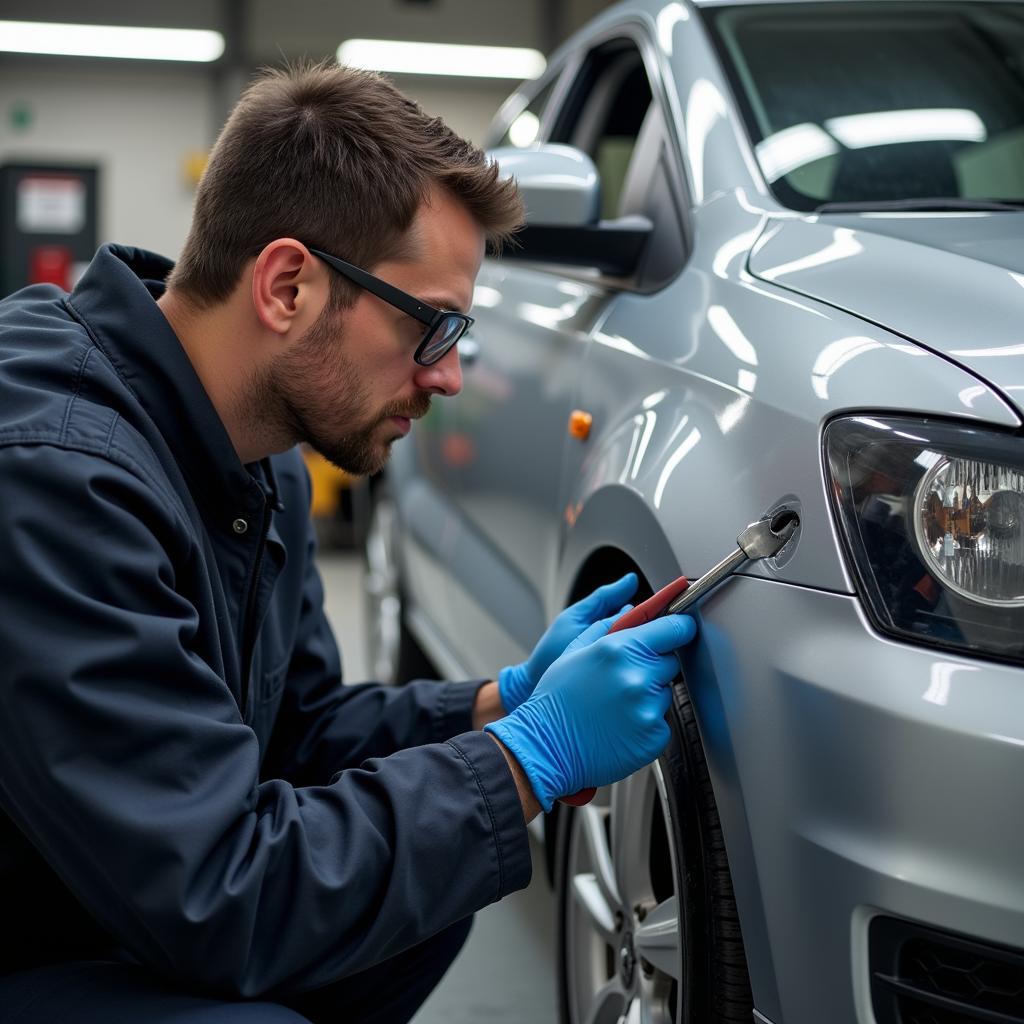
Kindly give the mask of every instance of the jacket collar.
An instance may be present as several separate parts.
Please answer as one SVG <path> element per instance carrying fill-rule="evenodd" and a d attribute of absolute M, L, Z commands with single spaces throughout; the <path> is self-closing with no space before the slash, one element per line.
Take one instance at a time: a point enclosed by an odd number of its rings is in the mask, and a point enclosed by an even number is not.
<path fill-rule="evenodd" d="M 165 290 L 165 281 L 174 264 L 166 258 L 139 248 L 110 244 L 101 247 L 68 300 L 123 381 L 129 387 L 166 442 L 186 478 L 195 500 L 219 514 L 233 515 L 262 506 L 264 497 L 273 485 L 273 476 L 254 466 L 256 477 L 242 464 L 219 417 L 179 339 L 155 302 Z"/>

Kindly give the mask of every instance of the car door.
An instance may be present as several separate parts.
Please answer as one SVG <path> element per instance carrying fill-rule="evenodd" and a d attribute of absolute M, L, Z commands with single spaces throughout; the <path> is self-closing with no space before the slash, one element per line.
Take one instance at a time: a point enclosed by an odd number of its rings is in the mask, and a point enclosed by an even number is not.
<path fill-rule="evenodd" d="M 564 268 L 510 258 L 487 260 L 479 278 L 475 299 L 474 351 L 465 366 L 463 394 L 458 401 L 450 452 L 455 496 L 461 519 L 459 542 L 449 567 L 449 590 L 460 658 L 472 671 L 493 671 L 495 662 L 522 659 L 557 608 L 547 607 L 546 596 L 553 592 L 564 525 L 573 509 L 563 508 L 565 475 L 576 472 L 585 447 L 567 431 L 571 412 L 581 404 L 580 382 L 591 341 L 620 292 L 637 288 L 639 281 L 611 280 L 585 268 Z M 570 144 L 591 155 L 602 179 L 602 219 L 646 213 L 650 189 L 658 186 L 658 135 L 666 120 L 652 85 L 652 71 L 636 32 L 616 31 L 598 38 L 557 90 L 541 121 L 540 138 Z M 682 230 L 654 232 L 642 275 L 649 286 L 683 264 Z"/>

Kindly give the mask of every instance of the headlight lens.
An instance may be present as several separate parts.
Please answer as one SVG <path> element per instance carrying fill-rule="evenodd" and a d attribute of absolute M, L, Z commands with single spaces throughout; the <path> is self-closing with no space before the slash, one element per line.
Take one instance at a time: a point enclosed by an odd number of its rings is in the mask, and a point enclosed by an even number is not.
<path fill-rule="evenodd" d="M 928 643 L 1016 661 L 1024 661 L 1024 440 L 975 426 L 898 418 L 851 417 L 833 421 L 825 431 L 826 458 L 837 515 L 862 595 L 877 627 L 887 632 Z"/>
<path fill-rule="evenodd" d="M 1021 473 L 1011 466 L 953 457 L 938 457 L 916 489 L 914 522 L 917 541 L 932 572 L 947 586 L 964 597 L 997 607 L 1024 606 L 1024 496 Z"/>

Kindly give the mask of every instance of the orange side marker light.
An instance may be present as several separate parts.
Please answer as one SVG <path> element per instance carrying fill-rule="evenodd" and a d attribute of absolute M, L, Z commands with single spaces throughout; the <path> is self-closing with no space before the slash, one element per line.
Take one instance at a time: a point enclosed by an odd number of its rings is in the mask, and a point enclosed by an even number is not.
<path fill-rule="evenodd" d="M 591 429 L 593 418 L 591 414 L 582 410 L 573 410 L 569 419 L 568 429 L 570 436 L 582 441 L 587 439 Z"/>

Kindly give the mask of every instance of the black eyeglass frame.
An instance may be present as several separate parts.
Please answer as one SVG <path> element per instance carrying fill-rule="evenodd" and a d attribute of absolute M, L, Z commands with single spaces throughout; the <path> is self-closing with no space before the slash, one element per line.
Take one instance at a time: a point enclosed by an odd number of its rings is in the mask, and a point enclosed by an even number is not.
<path fill-rule="evenodd" d="M 408 293 L 337 257 L 310 246 L 309 251 L 357 285 L 426 326 L 427 330 L 413 354 L 414 361 L 420 365 L 431 365 L 439 361 L 458 341 L 475 321 L 473 317 L 463 313 L 438 309 L 416 298 Z M 437 354 L 427 361 L 421 357 L 440 326 L 445 322 L 453 319 L 461 321 L 462 326 Z"/>

